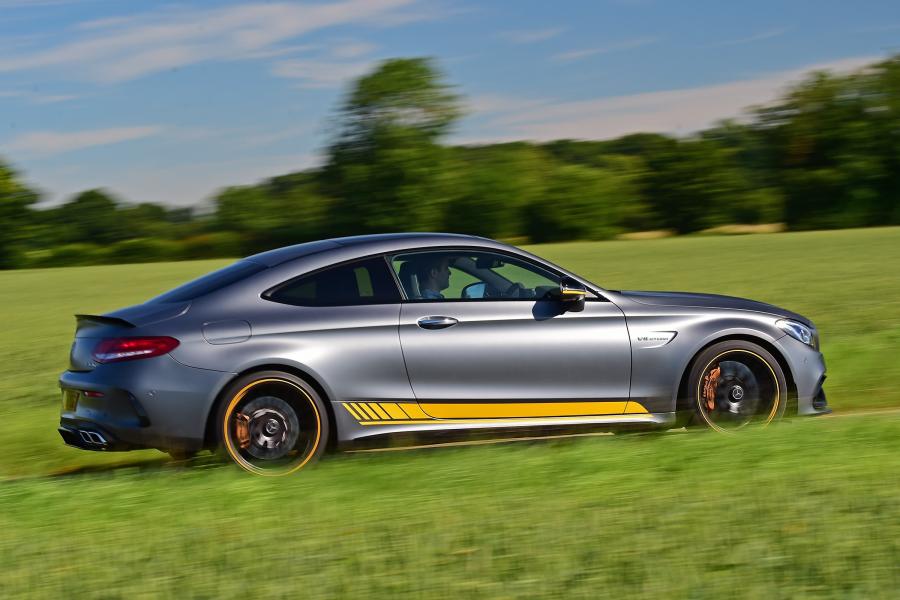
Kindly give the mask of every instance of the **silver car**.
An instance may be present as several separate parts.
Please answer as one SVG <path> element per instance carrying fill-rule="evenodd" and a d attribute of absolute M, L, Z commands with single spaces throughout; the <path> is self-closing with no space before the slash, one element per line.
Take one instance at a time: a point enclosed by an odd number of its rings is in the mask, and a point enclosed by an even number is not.
<path fill-rule="evenodd" d="M 68 370 L 59 378 L 64 398 L 59 431 L 67 444 L 89 450 L 161 449 L 177 456 L 218 447 L 245 470 L 266 475 L 288 474 L 316 460 L 327 450 L 402 432 L 568 427 L 615 428 L 667 428 L 692 424 L 728 432 L 790 416 L 828 413 L 823 388 L 825 368 L 815 327 L 808 319 L 769 304 L 716 295 L 608 290 L 520 249 L 488 239 L 462 235 L 417 233 L 361 236 L 306 243 L 251 256 L 141 304 L 103 315 L 79 315 Z"/>

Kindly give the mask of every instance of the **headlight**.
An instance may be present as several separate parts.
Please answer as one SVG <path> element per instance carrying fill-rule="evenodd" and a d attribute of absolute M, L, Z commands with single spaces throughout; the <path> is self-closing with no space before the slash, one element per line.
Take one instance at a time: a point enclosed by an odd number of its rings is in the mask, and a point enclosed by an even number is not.
<path fill-rule="evenodd" d="M 817 332 L 804 324 L 790 320 L 780 320 L 775 323 L 779 328 L 792 337 L 813 348 L 818 350 L 818 339 Z"/>

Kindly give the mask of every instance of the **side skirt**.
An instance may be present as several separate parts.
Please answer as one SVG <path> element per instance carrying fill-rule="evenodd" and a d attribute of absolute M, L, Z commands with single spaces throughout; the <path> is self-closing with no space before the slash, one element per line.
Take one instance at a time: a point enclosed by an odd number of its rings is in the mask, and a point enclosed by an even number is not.
<path fill-rule="evenodd" d="M 512 433 L 519 434 L 524 430 L 584 430 L 603 431 L 670 428 L 676 424 L 676 414 L 672 412 L 662 413 L 620 414 L 565 417 L 517 418 L 499 419 L 444 419 L 367 422 L 344 433 L 342 444 L 398 434 L 428 434 L 441 435 L 450 433 L 477 432 L 482 436 L 487 433 L 494 432 L 503 435 Z"/>

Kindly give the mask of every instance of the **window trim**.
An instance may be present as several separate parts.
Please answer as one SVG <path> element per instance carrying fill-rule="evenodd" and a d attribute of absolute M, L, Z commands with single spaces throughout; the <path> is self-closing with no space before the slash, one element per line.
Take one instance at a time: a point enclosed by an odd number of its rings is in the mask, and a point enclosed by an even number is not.
<path fill-rule="evenodd" d="M 405 300 L 405 295 L 390 265 L 386 263 L 386 267 L 391 276 L 391 280 L 394 284 L 397 297 L 394 301 L 386 302 L 320 305 L 300 304 L 278 300 L 271 296 L 283 288 L 301 279 L 314 276 L 329 270 L 346 266 L 355 263 L 372 261 L 385 257 L 383 252 L 370 255 L 358 257 L 330 264 L 296 276 L 274 285 L 260 293 L 260 298 L 267 301 L 283 305 L 305 308 L 334 308 L 368 306 L 380 306 L 400 304 Z"/>
<path fill-rule="evenodd" d="M 450 251 L 465 251 L 493 253 L 511 257 L 530 265 L 535 265 L 535 261 L 528 257 L 503 249 L 488 248 L 480 246 L 437 246 L 433 247 L 414 248 L 382 253 L 387 264 L 401 293 L 403 303 L 414 304 L 441 303 L 467 303 L 506 302 L 529 302 L 533 303 L 552 300 L 528 298 L 512 298 L 508 299 L 494 298 L 448 299 L 409 299 L 392 262 L 394 257 L 409 254 L 426 253 Z M 611 301 L 592 286 L 585 285 L 586 289 L 596 297 L 585 297 L 586 302 L 609 302 Z M 550 265 L 540 262 L 536 266 L 541 269 L 552 273 L 558 277 L 571 277 L 571 275 L 562 272 Z M 580 277 L 575 279 L 584 285 Z"/>

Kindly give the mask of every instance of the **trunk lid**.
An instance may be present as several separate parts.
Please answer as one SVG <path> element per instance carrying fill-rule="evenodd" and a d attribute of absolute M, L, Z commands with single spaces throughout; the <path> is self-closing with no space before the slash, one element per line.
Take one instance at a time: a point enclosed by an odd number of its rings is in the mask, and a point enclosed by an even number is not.
<path fill-rule="evenodd" d="M 134 329 L 163 321 L 182 315 L 188 310 L 190 302 L 166 304 L 142 304 L 122 309 L 101 315 L 75 314 L 76 324 L 75 338 L 70 351 L 69 362 L 69 370 L 81 372 L 91 371 L 97 366 L 93 358 L 93 352 L 101 338 L 128 337 L 134 334 Z"/>

